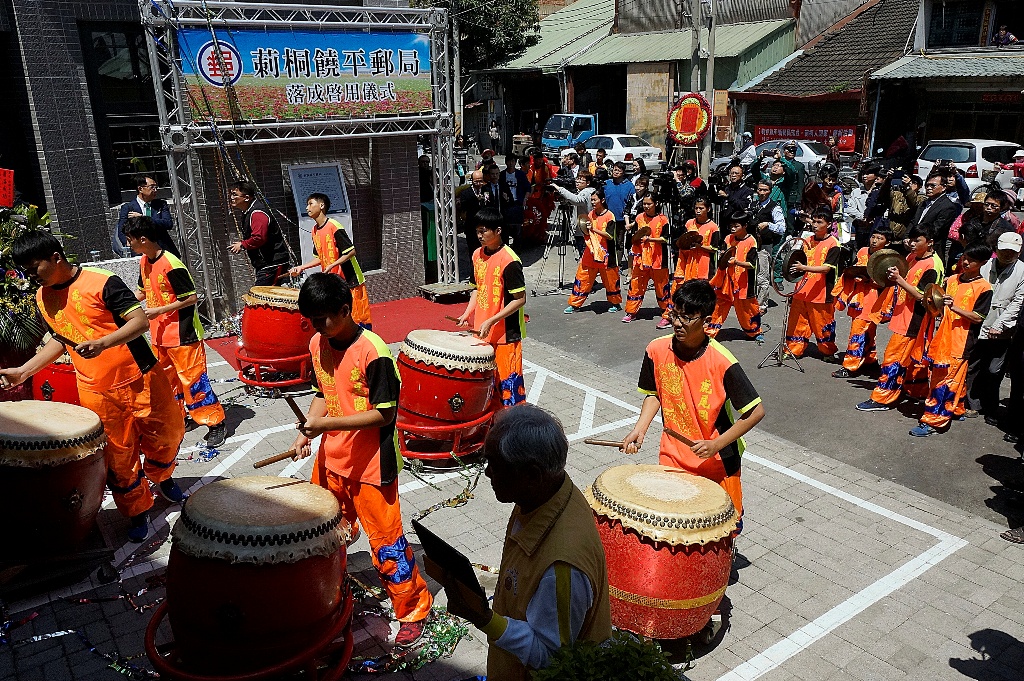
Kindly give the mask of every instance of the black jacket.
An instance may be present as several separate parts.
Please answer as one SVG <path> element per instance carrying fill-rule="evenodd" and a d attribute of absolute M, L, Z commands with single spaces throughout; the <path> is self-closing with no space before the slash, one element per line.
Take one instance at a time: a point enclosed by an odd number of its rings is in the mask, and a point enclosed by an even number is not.
<path fill-rule="evenodd" d="M 157 242 L 161 249 L 165 250 L 180 258 L 180 253 L 170 234 L 175 229 L 172 217 L 167 202 L 161 199 L 155 199 L 150 202 L 151 218 L 155 226 L 160 232 Z M 130 212 L 143 212 L 137 197 L 121 205 L 116 231 L 118 243 L 123 247 L 127 248 L 127 238 L 124 231 Z"/>
<path fill-rule="evenodd" d="M 931 230 L 934 241 L 935 249 L 944 263 L 946 261 L 947 245 L 950 227 L 962 211 L 962 206 L 950 199 L 948 195 L 944 194 L 932 203 L 925 201 L 918 209 L 913 225 L 927 227 Z"/>

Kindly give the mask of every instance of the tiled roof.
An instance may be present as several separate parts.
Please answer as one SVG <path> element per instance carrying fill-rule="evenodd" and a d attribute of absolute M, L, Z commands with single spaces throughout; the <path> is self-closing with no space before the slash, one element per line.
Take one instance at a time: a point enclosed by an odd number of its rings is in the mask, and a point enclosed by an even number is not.
<path fill-rule="evenodd" d="M 1024 77 L 1024 51 L 1011 50 L 999 51 L 993 49 L 968 52 L 907 56 L 872 73 L 871 79 L 903 79 L 964 77 L 968 78 L 989 77 Z"/>
<path fill-rule="evenodd" d="M 520 56 L 494 70 L 500 71 L 555 70 L 565 60 L 609 34 L 614 17 L 615 0 L 580 0 L 544 18 L 540 23 L 540 41 L 529 48 Z"/>
<path fill-rule="evenodd" d="M 605 37 L 598 43 L 570 61 L 570 65 L 577 66 L 625 63 L 658 62 L 690 59 L 691 30 L 685 29 L 680 31 L 612 34 Z M 715 34 L 716 41 L 715 52 L 717 57 L 736 57 L 763 39 L 795 22 L 791 19 L 722 25 L 717 26 Z M 702 45 L 707 45 L 707 32 L 703 30 Z"/>
<path fill-rule="evenodd" d="M 920 0 L 869 0 L 870 7 L 861 9 L 859 15 L 830 32 L 826 33 L 783 68 L 750 86 L 733 93 L 803 97 L 860 91 L 865 75 L 903 57 L 905 48 L 917 17 Z"/>

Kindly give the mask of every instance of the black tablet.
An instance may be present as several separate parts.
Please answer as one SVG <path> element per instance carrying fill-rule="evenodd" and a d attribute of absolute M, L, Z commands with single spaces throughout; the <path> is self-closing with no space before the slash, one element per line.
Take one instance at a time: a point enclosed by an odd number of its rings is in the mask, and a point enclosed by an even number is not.
<path fill-rule="evenodd" d="M 412 525 L 427 556 L 451 575 L 486 600 L 486 595 L 477 578 L 475 571 L 467 557 L 435 534 L 426 528 L 419 521 L 412 519 Z"/>

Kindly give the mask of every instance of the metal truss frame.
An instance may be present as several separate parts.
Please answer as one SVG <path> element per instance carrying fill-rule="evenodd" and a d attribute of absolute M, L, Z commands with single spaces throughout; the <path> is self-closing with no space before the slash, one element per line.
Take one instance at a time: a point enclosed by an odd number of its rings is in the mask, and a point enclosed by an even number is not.
<path fill-rule="evenodd" d="M 455 216 L 454 176 L 453 53 L 453 18 L 442 8 L 421 9 L 366 7 L 341 7 L 238 2 L 219 0 L 138 0 L 146 35 L 150 68 L 153 77 L 161 134 L 174 201 L 178 208 L 177 228 L 188 266 L 197 274 L 207 301 L 222 295 L 219 279 L 219 260 L 209 229 L 205 229 L 202 172 L 197 150 L 321 139 L 351 139 L 431 134 L 434 154 L 434 187 L 438 250 L 438 274 L 440 283 L 455 283 L 459 280 Z M 191 116 L 177 42 L 177 28 L 197 26 L 219 28 L 268 28 L 419 31 L 430 35 L 433 110 L 403 115 L 384 115 L 358 119 L 326 119 L 281 122 L 195 121 Z M 215 320 L 217 312 L 208 304 L 206 313 Z"/>

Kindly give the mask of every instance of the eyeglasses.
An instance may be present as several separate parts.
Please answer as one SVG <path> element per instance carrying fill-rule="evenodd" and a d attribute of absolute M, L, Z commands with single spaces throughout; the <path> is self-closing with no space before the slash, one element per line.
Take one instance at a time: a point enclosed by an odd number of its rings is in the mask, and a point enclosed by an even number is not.
<path fill-rule="evenodd" d="M 925 185 L 927 189 L 932 189 L 940 187 L 942 185 L 933 183 L 929 183 Z"/>
<path fill-rule="evenodd" d="M 700 315 L 690 316 L 681 315 L 675 312 L 670 312 L 668 318 L 672 323 L 678 322 L 687 325 L 689 325 L 703 319 L 704 317 Z"/>

